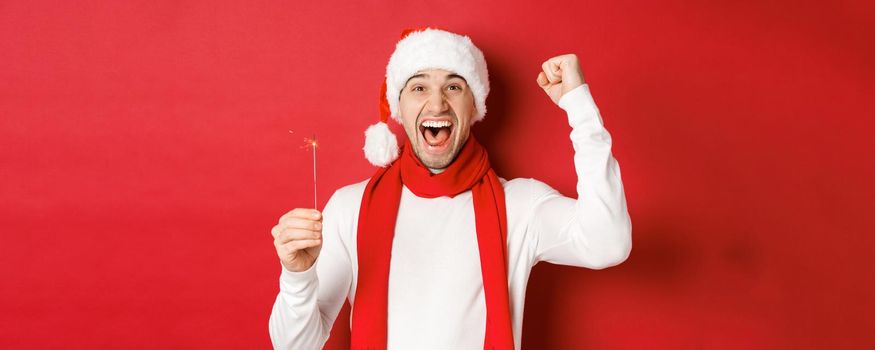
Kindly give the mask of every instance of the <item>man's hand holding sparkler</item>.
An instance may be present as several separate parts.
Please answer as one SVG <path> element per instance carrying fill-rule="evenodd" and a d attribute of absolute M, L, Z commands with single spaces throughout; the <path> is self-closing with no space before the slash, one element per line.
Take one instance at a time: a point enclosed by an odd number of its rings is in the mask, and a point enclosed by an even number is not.
<path fill-rule="evenodd" d="M 316 151 L 318 144 L 315 134 L 312 138 L 305 138 L 303 148 L 308 148 L 312 150 L 313 160 L 313 209 L 297 208 L 281 216 L 277 225 L 272 228 L 271 232 L 278 255 L 284 267 L 289 271 L 300 272 L 307 270 L 313 265 L 321 250 L 322 244 L 322 216 L 318 209 L 316 179 Z M 295 134 L 290 129 L 289 134 Z"/>
<path fill-rule="evenodd" d="M 318 210 L 312 209 L 297 208 L 281 216 L 278 224 L 272 228 L 271 233 L 274 238 L 274 244 L 281 262 L 286 269 L 293 272 L 301 272 L 307 270 L 313 265 L 321 250 L 322 244 L 322 216 Z"/>
<path fill-rule="evenodd" d="M 582 74 L 577 56 L 574 54 L 564 54 L 549 59 L 542 64 L 542 69 L 537 78 L 538 85 L 544 90 L 554 103 L 558 104 L 559 99 L 567 92 L 584 84 L 584 79 Z"/>

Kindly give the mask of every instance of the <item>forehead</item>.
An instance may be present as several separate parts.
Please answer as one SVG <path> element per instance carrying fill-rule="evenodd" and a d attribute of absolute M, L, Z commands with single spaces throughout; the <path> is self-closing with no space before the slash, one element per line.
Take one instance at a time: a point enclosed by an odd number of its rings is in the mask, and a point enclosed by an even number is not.
<path fill-rule="evenodd" d="M 467 82 L 464 77 L 449 71 L 438 69 L 434 70 L 421 70 L 407 80 L 408 83 L 414 80 L 429 80 L 431 79 L 441 81 L 447 81 L 457 79 Z"/>

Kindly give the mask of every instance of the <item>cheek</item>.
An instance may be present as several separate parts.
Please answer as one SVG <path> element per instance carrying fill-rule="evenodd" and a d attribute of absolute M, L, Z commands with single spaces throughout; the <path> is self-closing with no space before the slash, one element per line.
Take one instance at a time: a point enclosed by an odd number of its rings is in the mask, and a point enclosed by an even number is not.
<path fill-rule="evenodd" d="M 413 100 L 409 100 L 404 103 L 399 105 L 399 112 L 401 113 L 402 119 L 410 119 L 415 121 L 421 110 L 422 105 Z"/>
<path fill-rule="evenodd" d="M 473 100 L 469 100 L 460 101 L 460 102 L 454 106 L 455 111 L 460 123 L 465 125 L 469 129 L 472 121 L 476 112 L 476 108 L 474 104 Z"/>
<path fill-rule="evenodd" d="M 402 119 L 402 123 L 403 127 L 406 131 L 411 132 L 414 130 L 413 124 L 415 124 L 413 122 L 408 120 L 409 119 Z"/>
<path fill-rule="evenodd" d="M 466 135 L 469 134 L 471 127 L 472 126 L 468 125 L 459 129 L 459 135 L 457 135 L 461 138 Z"/>
<path fill-rule="evenodd" d="M 399 105 L 399 111 L 401 115 L 400 117 L 403 125 L 406 130 L 411 125 L 415 122 L 416 117 L 415 108 L 409 101 L 402 99 Z"/>
<path fill-rule="evenodd" d="M 475 102 L 472 95 L 467 95 L 465 96 L 460 96 L 456 101 L 454 105 L 455 109 L 460 112 L 464 111 L 465 114 L 472 115 L 474 114 L 476 109 Z"/>

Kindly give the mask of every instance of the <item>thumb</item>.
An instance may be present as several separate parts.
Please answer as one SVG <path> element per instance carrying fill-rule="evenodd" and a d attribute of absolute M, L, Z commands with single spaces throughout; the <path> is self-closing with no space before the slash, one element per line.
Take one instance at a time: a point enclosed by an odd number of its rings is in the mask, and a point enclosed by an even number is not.
<path fill-rule="evenodd" d="M 539 86 L 543 89 L 547 89 L 549 84 L 549 80 L 547 79 L 546 75 L 543 71 L 541 72 L 540 72 L 537 78 L 537 82 Z"/>

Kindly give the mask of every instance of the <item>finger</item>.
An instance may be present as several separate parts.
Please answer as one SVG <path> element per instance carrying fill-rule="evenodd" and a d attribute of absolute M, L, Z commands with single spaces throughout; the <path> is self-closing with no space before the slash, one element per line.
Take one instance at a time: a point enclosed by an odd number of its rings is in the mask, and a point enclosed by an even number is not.
<path fill-rule="evenodd" d="M 296 252 L 296 251 L 320 245 L 323 241 L 320 239 L 312 239 L 310 240 L 297 240 L 289 242 L 283 245 L 283 247 L 291 252 Z"/>
<path fill-rule="evenodd" d="M 321 232 L 316 232 L 307 230 L 297 229 L 288 229 L 290 230 L 285 230 L 281 233 L 278 236 L 275 240 L 275 244 L 281 245 L 289 242 L 295 240 L 322 239 L 322 235 Z"/>
<path fill-rule="evenodd" d="M 580 68 L 580 64 L 579 60 L 575 54 L 569 54 L 565 55 L 565 59 L 561 62 L 563 62 L 563 64 L 559 67 L 571 70 L 579 70 Z M 563 65 L 564 65 L 564 67 L 560 67 Z"/>
<path fill-rule="evenodd" d="M 580 67 L 576 57 L 574 54 L 570 54 L 561 56 L 553 61 L 556 67 L 561 80 L 575 80 L 576 76 L 582 77 L 582 73 L 580 71 Z"/>
<path fill-rule="evenodd" d="M 549 82 L 555 84 L 561 82 L 561 74 L 555 66 L 555 65 L 552 61 L 548 60 L 542 64 L 542 68 Z"/>
<path fill-rule="evenodd" d="M 306 218 L 315 219 L 321 219 L 321 212 L 315 209 L 303 208 L 295 208 L 282 216 L 281 219 L 292 217 Z"/>
<path fill-rule="evenodd" d="M 315 219 L 321 219 L 321 212 L 315 209 L 301 208 L 296 208 L 281 216 L 278 222 L 282 222 L 284 219 L 292 217 L 304 218 Z"/>
<path fill-rule="evenodd" d="M 564 56 L 557 56 L 547 61 L 551 63 L 550 64 L 551 72 L 555 75 L 561 77 L 563 72 L 567 65 Z"/>
<path fill-rule="evenodd" d="M 277 241 L 282 242 L 286 242 L 292 239 L 304 238 L 305 239 L 317 238 L 321 238 L 323 232 L 296 228 L 292 228 L 290 229 L 281 229 L 276 238 Z"/>
<path fill-rule="evenodd" d="M 537 81 L 538 85 L 544 89 L 547 89 L 549 85 L 549 82 L 546 77 L 546 75 L 543 71 L 541 72 L 540 72 L 537 78 Z"/>
<path fill-rule="evenodd" d="M 294 217 L 284 219 L 279 225 L 281 229 L 292 228 L 297 228 L 310 230 L 314 231 L 318 231 L 322 229 L 322 223 L 318 221 L 310 219 L 305 219 Z"/>
<path fill-rule="evenodd" d="M 270 231 L 271 234 L 274 239 L 276 239 L 280 234 L 282 230 L 281 226 L 279 224 L 274 226 L 273 226 Z"/>

